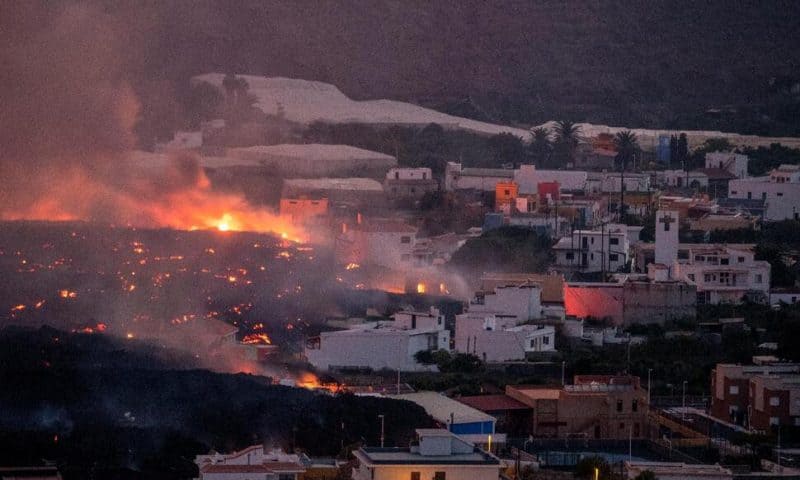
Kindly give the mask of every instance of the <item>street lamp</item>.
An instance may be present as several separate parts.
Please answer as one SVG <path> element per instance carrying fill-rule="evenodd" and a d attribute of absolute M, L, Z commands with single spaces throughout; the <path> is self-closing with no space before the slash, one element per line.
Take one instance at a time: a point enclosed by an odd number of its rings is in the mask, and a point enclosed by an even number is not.
<path fill-rule="evenodd" d="M 381 448 L 385 447 L 384 446 L 385 437 L 384 433 L 385 433 L 384 427 L 385 415 L 383 414 L 377 415 L 380 419 L 381 423 L 380 444 Z"/>

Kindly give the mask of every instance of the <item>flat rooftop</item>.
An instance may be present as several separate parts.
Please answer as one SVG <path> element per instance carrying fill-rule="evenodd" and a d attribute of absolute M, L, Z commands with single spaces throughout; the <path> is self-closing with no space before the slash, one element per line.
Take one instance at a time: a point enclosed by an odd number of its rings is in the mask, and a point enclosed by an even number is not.
<path fill-rule="evenodd" d="M 494 417 L 478 410 L 458 401 L 435 392 L 416 392 L 416 393 L 393 395 L 392 398 L 410 401 L 419 405 L 425 409 L 428 414 L 436 420 L 442 423 L 448 423 L 452 422 L 457 424 L 494 421 L 496 420 Z"/>
<path fill-rule="evenodd" d="M 499 465 L 498 459 L 476 448 L 472 453 L 454 454 L 438 456 L 422 455 L 405 448 L 395 448 L 363 447 L 354 453 L 364 455 L 371 462 L 375 464 L 407 464 L 412 465 L 423 464 L 446 465 Z"/>

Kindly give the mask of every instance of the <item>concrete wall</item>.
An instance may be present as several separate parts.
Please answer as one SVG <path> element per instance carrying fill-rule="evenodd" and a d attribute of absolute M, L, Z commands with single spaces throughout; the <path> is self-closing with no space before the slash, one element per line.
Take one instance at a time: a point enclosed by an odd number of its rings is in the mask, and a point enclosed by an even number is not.
<path fill-rule="evenodd" d="M 680 282 L 666 282 L 662 283 L 644 282 L 627 282 L 623 290 L 623 324 L 642 323 L 651 323 L 664 324 L 665 322 L 685 317 L 694 318 L 696 314 L 697 290 L 696 286 Z"/>
<path fill-rule="evenodd" d="M 564 283 L 564 301 L 567 315 L 583 318 L 587 317 L 602 318 L 609 317 L 615 325 L 623 324 L 623 289 L 621 284 L 602 283 L 590 284 Z"/>

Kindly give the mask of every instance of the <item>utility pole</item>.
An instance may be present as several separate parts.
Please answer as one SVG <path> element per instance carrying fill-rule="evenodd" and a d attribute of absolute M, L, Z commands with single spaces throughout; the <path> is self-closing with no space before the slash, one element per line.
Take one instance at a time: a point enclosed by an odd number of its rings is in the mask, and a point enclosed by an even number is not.
<path fill-rule="evenodd" d="M 563 387 L 564 385 L 565 387 L 565 361 L 562 361 L 561 383 Z"/>
<path fill-rule="evenodd" d="M 685 379 L 683 382 L 682 407 L 682 421 L 685 421 L 686 398 L 686 387 L 688 382 Z"/>
<path fill-rule="evenodd" d="M 381 448 L 385 447 L 384 446 L 385 440 L 385 432 L 384 428 L 385 424 L 384 425 L 385 415 L 383 414 L 377 415 L 380 419 L 381 423 L 380 444 Z"/>

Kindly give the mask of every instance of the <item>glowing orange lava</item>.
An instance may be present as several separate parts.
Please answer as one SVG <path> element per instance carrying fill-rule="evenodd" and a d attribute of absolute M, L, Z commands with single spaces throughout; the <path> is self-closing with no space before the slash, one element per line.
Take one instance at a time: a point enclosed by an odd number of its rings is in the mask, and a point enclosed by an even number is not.
<path fill-rule="evenodd" d="M 264 333 L 254 333 L 246 335 L 243 339 L 241 343 L 250 345 L 257 344 L 263 344 L 272 345 L 272 340 L 268 335 Z"/>

